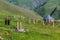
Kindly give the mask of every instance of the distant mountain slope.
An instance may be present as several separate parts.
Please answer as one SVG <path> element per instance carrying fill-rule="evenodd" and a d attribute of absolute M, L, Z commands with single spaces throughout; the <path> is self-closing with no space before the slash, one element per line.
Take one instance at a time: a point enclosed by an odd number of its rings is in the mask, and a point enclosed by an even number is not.
<path fill-rule="evenodd" d="M 33 9 L 39 7 L 37 6 L 41 6 L 45 4 L 45 2 L 46 4 L 48 0 L 7 0 L 7 1 L 15 4 L 21 7 L 28 9 Z"/>
<path fill-rule="evenodd" d="M 2 11 L 4 11 L 9 14 L 9 13 L 12 14 L 22 14 L 29 17 L 34 18 L 41 18 L 41 16 L 40 16 L 36 13 L 34 11 L 25 9 L 14 5 L 7 2 L 3 0 L 0 0 L 0 14 L 2 9 Z"/>
<path fill-rule="evenodd" d="M 47 16 L 48 15 L 53 11 L 56 6 L 57 6 L 57 9 L 52 16 L 53 17 L 56 19 L 60 19 L 60 0 L 49 0 L 48 3 L 41 7 L 36 8 L 38 9 L 33 9 L 43 17 Z"/>
<path fill-rule="evenodd" d="M 54 13 L 52 17 L 54 17 L 56 19 L 60 19 L 60 0 L 11 0 L 11 2 L 21 7 L 28 9 L 34 9 L 35 13 L 36 12 L 43 17 L 44 17 L 50 14 L 57 5 L 57 9 Z"/>
<path fill-rule="evenodd" d="M 57 6 L 57 9 L 54 13 L 52 17 L 54 17 L 56 19 L 60 19 L 60 0 L 49 0 L 49 2 L 44 6 L 47 14 L 48 14 L 49 13 L 49 15 L 56 6 Z M 47 13 L 47 12 L 48 12 L 48 13 Z"/>

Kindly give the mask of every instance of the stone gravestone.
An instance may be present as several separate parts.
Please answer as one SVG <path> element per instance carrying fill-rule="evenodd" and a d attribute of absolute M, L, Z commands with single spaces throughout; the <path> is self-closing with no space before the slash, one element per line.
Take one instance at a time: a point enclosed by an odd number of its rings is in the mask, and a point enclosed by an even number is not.
<path fill-rule="evenodd" d="M 17 31 L 22 32 L 26 32 L 24 28 L 23 27 L 22 23 L 21 22 L 17 22 Z"/>
<path fill-rule="evenodd" d="M 31 22 L 31 18 L 29 18 L 28 21 L 29 25 Z"/>
<path fill-rule="evenodd" d="M 22 21 L 25 17 L 24 16 L 20 16 L 20 18 Z"/>
<path fill-rule="evenodd" d="M 33 20 L 34 25 L 36 22 L 35 17 Z"/>

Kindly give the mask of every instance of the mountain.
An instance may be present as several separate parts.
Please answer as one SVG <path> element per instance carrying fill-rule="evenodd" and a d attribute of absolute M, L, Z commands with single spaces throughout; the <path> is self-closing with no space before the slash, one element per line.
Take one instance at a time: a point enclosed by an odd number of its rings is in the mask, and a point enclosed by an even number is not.
<path fill-rule="evenodd" d="M 12 0 L 11 3 L 13 3 L 17 5 L 26 9 L 33 10 L 43 17 L 48 16 L 46 15 L 50 15 L 50 14 L 54 9 L 57 5 L 57 9 L 54 13 L 52 17 L 53 17 L 57 20 L 58 19 L 60 19 L 60 0 Z"/>
<path fill-rule="evenodd" d="M 46 4 L 48 0 L 6 0 L 9 2 L 14 3 L 14 4 L 27 9 L 33 9 L 39 7 L 37 6 L 41 6 L 45 4 L 45 2 Z"/>
<path fill-rule="evenodd" d="M 43 17 L 44 17 L 51 14 L 52 10 L 53 11 L 55 7 L 57 7 L 56 11 L 53 13 L 52 18 L 53 16 L 56 20 L 59 19 L 60 19 L 60 0 L 48 0 L 48 2 L 44 5 L 41 7 L 36 8 L 38 9 L 34 9 L 35 11 Z"/>

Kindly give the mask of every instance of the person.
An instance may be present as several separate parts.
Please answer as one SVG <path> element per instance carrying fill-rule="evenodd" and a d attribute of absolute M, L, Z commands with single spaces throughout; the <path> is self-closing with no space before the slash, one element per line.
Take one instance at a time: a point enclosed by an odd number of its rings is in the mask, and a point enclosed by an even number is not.
<path fill-rule="evenodd" d="M 24 28 L 22 27 L 22 23 L 20 22 L 21 23 L 17 22 L 17 31 L 22 32 L 26 32 Z M 19 26 L 19 24 L 20 24 L 20 25 Z"/>
<path fill-rule="evenodd" d="M 10 25 L 10 19 L 11 18 L 7 17 L 5 19 L 5 25 Z"/>

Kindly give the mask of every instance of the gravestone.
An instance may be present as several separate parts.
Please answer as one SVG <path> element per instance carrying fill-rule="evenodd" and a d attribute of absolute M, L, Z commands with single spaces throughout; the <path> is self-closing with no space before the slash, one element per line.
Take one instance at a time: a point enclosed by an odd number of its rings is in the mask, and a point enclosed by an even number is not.
<path fill-rule="evenodd" d="M 28 23 L 31 23 L 31 18 L 29 18 L 28 21 Z"/>
<path fill-rule="evenodd" d="M 19 27 L 19 22 L 18 23 L 17 21 L 16 26 Z"/>
<path fill-rule="evenodd" d="M 22 21 L 25 17 L 24 16 L 20 16 L 20 18 Z"/>
<path fill-rule="evenodd" d="M 23 26 L 21 22 L 17 22 L 17 31 L 21 32 L 25 32 L 25 28 L 24 30 Z"/>
<path fill-rule="evenodd" d="M 34 25 L 36 22 L 35 17 L 33 20 Z"/>

